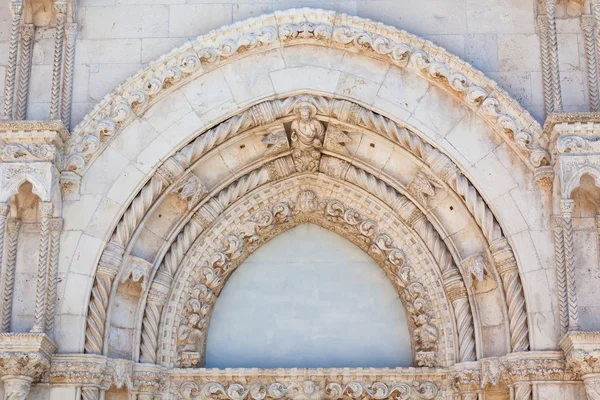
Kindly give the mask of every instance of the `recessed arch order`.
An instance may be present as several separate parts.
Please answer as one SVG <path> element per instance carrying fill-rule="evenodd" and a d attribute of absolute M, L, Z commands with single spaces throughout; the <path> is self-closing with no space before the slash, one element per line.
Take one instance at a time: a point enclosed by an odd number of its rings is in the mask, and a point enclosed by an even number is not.
<path fill-rule="evenodd" d="M 132 359 L 172 367 L 181 364 L 183 350 L 178 343 L 178 321 L 197 306 L 204 310 L 220 290 L 211 279 L 224 283 L 226 275 L 209 265 L 226 265 L 232 261 L 222 249 L 197 250 L 206 244 L 236 246 L 224 239 L 236 236 L 245 250 L 253 242 L 257 222 L 241 216 L 291 201 L 298 212 L 282 226 L 293 226 L 295 218 L 305 218 L 324 225 L 322 205 L 334 200 L 379 228 L 396 246 L 381 241 L 382 267 L 389 272 L 394 248 L 402 253 L 432 300 L 434 312 L 426 318 L 438 332 L 434 361 L 427 359 L 421 365 L 449 366 L 456 362 L 542 347 L 531 330 L 531 319 L 545 315 L 545 307 L 525 300 L 550 294 L 528 292 L 526 272 L 537 270 L 535 248 L 526 239 L 544 211 L 528 193 L 535 189 L 531 173 L 544 167 L 548 160 L 539 125 L 495 84 L 463 62 L 430 43 L 404 32 L 366 20 L 324 11 L 304 9 L 264 16 L 209 33 L 157 60 L 111 93 L 77 126 L 68 142 L 67 169 L 80 177 L 81 192 L 102 196 L 116 206 L 103 209 L 102 222 L 96 222 L 93 235 L 104 241 L 92 263 L 77 266 L 83 272 L 94 275 L 91 293 L 85 300 L 86 332 L 82 344 L 88 353 L 105 354 L 111 333 L 111 310 L 118 295 L 117 286 L 129 277 L 129 258 L 134 257 L 147 267 L 142 294 L 131 325 L 135 333 L 130 352 Z M 313 110 L 310 117 L 323 127 L 323 138 L 307 171 L 289 139 L 290 125 L 299 118 L 298 109 L 302 104 Z M 362 249 L 376 253 L 379 245 L 372 236 L 363 236 Z M 346 232 L 357 227 L 342 219 L 326 228 Z M 174 197 L 186 204 L 169 214 L 165 204 Z M 302 211 L 310 201 L 297 197 L 302 193 L 314 194 L 314 210 Z M 154 247 L 147 250 L 146 230 L 157 236 Z M 411 243 L 399 247 L 400 230 L 413 238 Z M 506 338 L 489 345 L 485 334 Z M 530 210 L 525 218 L 510 218 L 526 209 Z M 414 362 L 432 356 L 416 354 Z M 419 307 L 408 313 L 418 319 Z M 161 228 L 159 217 L 171 221 Z M 494 173 L 490 180 L 481 169 Z"/>

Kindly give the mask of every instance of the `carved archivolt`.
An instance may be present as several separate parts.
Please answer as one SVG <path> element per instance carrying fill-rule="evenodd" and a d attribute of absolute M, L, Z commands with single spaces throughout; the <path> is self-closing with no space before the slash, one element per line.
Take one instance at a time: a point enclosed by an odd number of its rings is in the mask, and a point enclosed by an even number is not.
<path fill-rule="evenodd" d="M 431 165 L 428 181 L 433 187 L 442 187 L 444 183 L 461 197 L 488 241 L 495 244 L 495 261 L 504 264 L 505 290 L 508 289 L 509 316 L 512 335 L 512 345 L 515 350 L 526 350 L 528 346 L 527 320 L 523 295 L 514 258 L 493 215 L 473 186 L 447 157 L 408 130 L 385 118 L 348 101 L 309 96 L 299 96 L 259 104 L 204 133 L 165 162 L 129 206 L 101 259 L 90 305 L 86 338 L 86 352 L 101 353 L 106 319 L 106 309 L 113 280 L 121 267 L 123 252 L 145 214 L 165 192 L 171 191 L 193 203 L 193 215 L 176 238 L 152 281 L 144 315 L 141 343 L 141 360 L 148 362 L 162 362 L 155 357 L 159 333 L 158 326 L 166 294 L 189 247 L 228 205 L 256 187 L 292 174 L 296 171 L 296 166 L 286 149 L 287 143 L 278 146 L 277 158 L 266 162 L 264 167 L 238 179 L 235 184 L 226 186 L 219 192 L 212 191 L 207 197 L 202 183 L 185 173 L 186 168 L 193 166 L 213 149 L 260 123 L 269 123 L 286 116 L 292 117 L 301 104 L 309 104 L 309 120 L 315 113 L 310 109 L 314 107 L 317 116 L 331 117 L 330 127 L 337 121 L 356 124 L 381 134 L 416 156 L 425 165 Z M 474 359 L 473 323 L 466 291 L 458 270 L 439 236 L 431 225 L 422 224 L 423 219 L 406 207 L 403 219 L 424 238 L 444 274 L 445 285 L 455 309 L 461 345 L 460 360 Z M 346 180 L 372 193 L 393 208 L 398 198 L 391 188 L 361 173 L 350 172 L 348 163 L 341 160 L 333 162 L 329 168 L 316 145 L 319 160 L 325 172 L 333 177 Z M 328 152 L 335 148 L 327 137 L 322 142 Z M 269 141 L 275 140 L 274 131 L 266 136 Z M 349 141 L 338 135 L 336 141 Z M 416 187 L 425 188 L 421 182 Z M 462 283 L 454 287 L 454 281 Z"/>
<path fill-rule="evenodd" d="M 91 159 L 101 152 L 123 127 L 143 113 L 148 107 L 175 87 L 180 86 L 202 74 L 204 70 L 210 69 L 237 57 L 242 57 L 252 52 L 304 43 L 370 53 L 402 68 L 409 68 L 434 83 L 446 88 L 470 108 L 479 110 L 480 115 L 502 134 L 508 135 L 509 141 L 531 168 L 549 164 L 549 155 L 540 139 L 542 129 L 534 119 L 495 84 L 484 77 L 470 66 L 429 43 L 405 32 L 376 24 L 368 20 L 328 11 L 304 9 L 275 13 L 220 29 L 172 51 L 136 74 L 99 103 L 74 130 L 68 144 L 66 169 L 82 174 Z"/>
<path fill-rule="evenodd" d="M 378 214 L 374 214 L 366 205 L 356 201 L 365 193 L 348 185 L 340 186 L 337 180 L 309 175 L 300 175 L 264 186 L 241 198 L 215 221 L 205 235 L 201 235 L 189 249 L 171 287 L 183 287 L 182 291 L 172 289 L 166 309 L 161 318 L 159 361 L 164 365 L 198 366 L 202 363 L 206 334 L 212 308 L 228 277 L 255 249 L 278 234 L 300 223 L 311 222 L 332 230 L 349 239 L 369 254 L 385 271 L 398 291 L 406 307 L 412 332 L 415 364 L 426 366 L 447 364 L 449 347 L 448 341 L 455 341 L 447 333 L 453 331 L 453 323 L 441 311 L 450 307 L 443 292 L 435 289 L 437 278 L 432 265 L 418 256 L 422 251 L 407 239 L 412 235 L 399 219 L 383 203 Z M 169 350 L 172 337 L 177 343 L 176 347 Z M 226 223 L 234 217 L 236 224 Z M 264 202 L 270 205 L 260 207 Z"/>

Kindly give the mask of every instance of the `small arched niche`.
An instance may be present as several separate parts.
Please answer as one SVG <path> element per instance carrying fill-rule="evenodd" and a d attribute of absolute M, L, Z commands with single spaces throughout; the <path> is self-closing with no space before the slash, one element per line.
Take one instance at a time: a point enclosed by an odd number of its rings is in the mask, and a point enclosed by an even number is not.
<path fill-rule="evenodd" d="M 303 224 L 278 236 L 257 250 L 232 274 L 216 302 L 209 326 L 206 351 L 206 368 L 227 368 L 246 367 L 271 368 L 386 367 L 407 367 L 412 365 L 411 341 L 404 308 L 399 296 L 384 272 L 371 258 L 354 244 L 332 232 L 312 224 Z"/>

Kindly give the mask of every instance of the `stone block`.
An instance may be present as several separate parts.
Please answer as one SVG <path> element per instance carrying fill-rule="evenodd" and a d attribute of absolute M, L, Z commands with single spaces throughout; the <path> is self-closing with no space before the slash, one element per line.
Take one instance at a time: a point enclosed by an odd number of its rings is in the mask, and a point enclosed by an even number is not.
<path fill-rule="evenodd" d="M 531 34 L 535 33 L 535 9 L 530 3 L 519 0 L 491 0 L 484 3 L 476 0 L 466 0 L 466 5 L 467 25 L 469 33 L 522 33 Z"/>
<path fill-rule="evenodd" d="M 500 66 L 500 71 L 541 71 L 540 45 L 539 37 L 535 34 L 498 34 L 498 55 Z"/>
<path fill-rule="evenodd" d="M 136 73 L 142 66 L 142 65 L 138 63 L 132 64 L 101 64 L 97 65 L 97 72 L 93 72 L 91 68 L 89 79 L 89 97 L 91 101 L 96 102 L 100 101 L 104 96 L 108 94 L 120 84 L 124 82 L 128 77 Z"/>
<path fill-rule="evenodd" d="M 401 108 L 411 113 L 415 110 L 420 101 L 422 100 L 430 86 L 428 81 L 418 76 L 413 72 L 395 67 L 390 67 L 379 92 L 378 97 L 388 101 Z"/>
<path fill-rule="evenodd" d="M 169 26 L 169 7 L 165 5 L 153 5 L 141 6 L 136 6 L 90 7 L 86 8 L 84 24 L 82 24 L 81 39 L 104 39 L 129 38 L 167 37 Z"/>
<path fill-rule="evenodd" d="M 368 104 L 372 104 L 382 84 L 374 82 L 362 77 L 347 73 L 341 73 L 335 92 L 343 97 L 351 99 L 360 99 L 361 103 Z"/>
<path fill-rule="evenodd" d="M 141 49 L 142 43 L 141 39 L 123 39 L 101 40 L 78 40 L 76 44 L 75 61 L 76 64 L 139 64 L 141 59 Z"/>
<path fill-rule="evenodd" d="M 418 0 L 407 0 L 400 2 L 393 0 L 374 1 L 366 0 L 358 0 L 357 13 L 362 16 L 373 19 L 422 36 L 441 34 L 465 34 L 467 30 L 467 24 L 464 0 L 432 0 L 427 2 L 427 7 L 423 7 L 423 2 Z"/>
<path fill-rule="evenodd" d="M 107 147 L 95 161 L 81 181 L 81 194 L 106 194 L 114 182 L 117 178 L 129 164 L 129 160 L 112 148 Z"/>
<path fill-rule="evenodd" d="M 184 86 L 181 90 L 184 95 L 188 100 L 194 110 L 200 115 L 209 110 L 233 99 L 231 91 L 221 69 L 217 69 L 202 75 L 191 82 Z"/>
<path fill-rule="evenodd" d="M 185 5 L 174 5 L 169 8 L 169 37 L 186 37 L 197 36 L 231 23 L 232 21 L 232 5 L 228 4 L 214 4 L 192 5 L 187 4 Z"/>
<path fill-rule="evenodd" d="M 486 73 L 494 71 L 499 71 L 500 67 L 498 56 L 498 42 L 496 34 L 470 34 L 465 36 L 465 60 L 471 64 L 476 68 Z"/>
<path fill-rule="evenodd" d="M 261 98 L 274 93 L 273 84 L 271 80 L 270 73 L 273 71 L 285 68 L 285 64 L 278 49 L 258 55 L 254 55 L 245 57 L 234 63 L 228 64 L 222 67 L 225 78 L 229 85 L 235 101 L 239 104 L 247 102 L 253 99 Z"/>
<path fill-rule="evenodd" d="M 272 72 L 270 76 L 273 83 L 274 90 L 278 94 L 286 94 L 299 93 L 306 90 L 315 92 L 326 93 L 330 93 L 335 92 L 341 73 L 338 71 L 319 67 L 307 66 L 302 67 L 288 68 Z"/>
<path fill-rule="evenodd" d="M 161 100 L 147 110 L 144 114 L 144 118 L 148 124 L 152 126 L 157 132 L 162 132 L 191 111 L 193 110 L 188 100 L 180 90 L 176 90 L 166 95 L 162 100 Z"/>
<path fill-rule="evenodd" d="M 174 49 L 181 46 L 188 41 L 188 39 L 176 37 L 177 38 L 142 38 L 141 51 L 141 62 L 145 64 L 155 60 Z"/>

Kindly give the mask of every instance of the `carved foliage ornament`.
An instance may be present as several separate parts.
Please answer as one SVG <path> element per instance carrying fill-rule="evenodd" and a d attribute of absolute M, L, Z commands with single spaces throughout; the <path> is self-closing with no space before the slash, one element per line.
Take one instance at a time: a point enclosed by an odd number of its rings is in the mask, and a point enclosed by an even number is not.
<path fill-rule="evenodd" d="M 340 47 L 354 47 L 388 57 L 394 63 L 403 67 L 409 67 L 431 80 L 447 86 L 469 106 L 478 109 L 482 115 L 496 126 L 499 131 L 507 134 L 529 164 L 536 167 L 548 164 L 551 158 L 540 141 L 541 129 L 532 117 L 491 82 L 454 57 L 442 52 L 436 47 L 436 57 L 428 54 L 429 44 L 407 33 L 362 19 L 319 10 L 303 9 L 268 15 L 218 30 L 176 49 L 139 72 L 120 86 L 95 107 L 74 130 L 67 147 L 67 169 L 81 173 L 92 156 L 102 148 L 130 121 L 152 104 L 157 96 L 164 95 L 167 89 L 194 77 L 201 73 L 203 64 L 210 65 L 229 57 L 266 46 L 275 45 L 283 46 L 298 40 L 314 39 L 315 44 L 322 45 L 331 43 Z M 415 41 L 419 50 L 413 48 Z"/>
<path fill-rule="evenodd" d="M 189 291 L 177 332 L 178 364 L 184 367 L 194 367 L 202 363 L 209 318 L 215 299 L 215 295 L 219 294 L 227 278 L 247 253 L 247 245 L 257 241 L 274 226 L 285 223 L 300 213 L 312 213 L 338 226 L 350 237 L 363 244 L 373 258 L 384 267 L 396 286 L 412 320 L 416 364 L 420 366 L 435 366 L 439 362 L 437 358 L 439 330 L 432 324 L 433 314 L 430 300 L 424 285 L 415 278 L 413 270 L 407 263 L 403 252 L 397 248 L 393 239 L 380 231 L 376 223 L 355 210 L 346 206 L 338 200 L 326 200 L 319 202 L 314 192 L 306 190 L 300 192 L 296 202 L 284 201 L 261 209 L 252 217 L 243 222 L 238 232 L 225 237 L 219 250 L 207 256 L 205 261 L 196 269 L 196 276 L 189 286 Z"/>
<path fill-rule="evenodd" d="M 216 382 L 209 382 L 199 385 L 191 381 L 182 383 L 174 395 L 181 399 L 188 400 L 257 400 L 270 399 L 315 400 L 360 399 L 374 399 L 381 400 L 389 398 L 400 400 L 416 399 L 431 400 L 437 396 L 439 389 L 434 382 L 388 383 L 380 382 L 366 383 L 362 381 L 353 381 L 346 383 L 306 380 L 302 382 L 285 383 L 279 382 L 270 383 L 262 382 L 254 382 L 249 384 L 233 383 L 226 385 Z"/>

